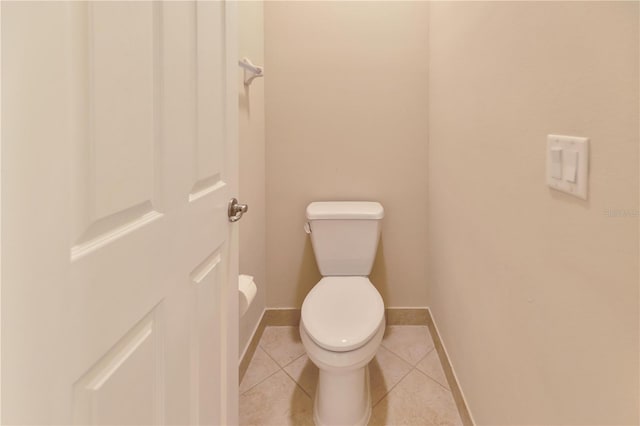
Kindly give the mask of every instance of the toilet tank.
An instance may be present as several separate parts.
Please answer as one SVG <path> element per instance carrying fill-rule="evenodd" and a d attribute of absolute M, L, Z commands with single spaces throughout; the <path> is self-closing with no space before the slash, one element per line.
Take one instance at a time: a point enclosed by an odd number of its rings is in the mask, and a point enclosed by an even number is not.
<path fill-rule="evenodd" d="M 377 249 L 381 228 L 381 220 L 384 215 L 383 206 L 377 202 L 342 202 L 313 202 L 307 206 L 306 213 L 309 226 L 311 240 L 318 268 L 323 276 L 368 276 L 372 269 Z"/>

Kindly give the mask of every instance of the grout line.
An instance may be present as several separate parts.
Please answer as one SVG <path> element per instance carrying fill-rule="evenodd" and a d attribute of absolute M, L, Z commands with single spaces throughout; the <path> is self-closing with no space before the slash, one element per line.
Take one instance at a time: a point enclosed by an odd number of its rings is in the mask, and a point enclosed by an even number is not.
<path fill-rule="evenodd" d="M 435 349 L 435 342 L 434 342 L 427 325 L 393 325 L 391 326 L 386 326 L 387 329 L 391 327 L 400 327 L 404 328 L 409 327 L 413 328 L 416 327 L 426 328 L 427 335 L 431 338 L 431 344 L 433 345 L 431 349 Z M 391 348 L 386 346 L 384 342 L 384 336 L 382 341 L 381 346 L 393 353 L 395 355 L 399 357 L 413 367 L 414 367 L 424 358 L 422 358 L 414 364 L 407 360 L 401 355 L 397 353 Z M 427 355 L 428 353 L 432 350 L 428 350 Z M 386 335 L 386 329 L 385 332 Z"/>
<path fill-rule="evenodd" d="M 242 393 L 241 395 L 243 395 L 272 376 L 280 371 L 284 371 L 283 367 L 281 367 L 265 349 L 261 347 L 260 343 L 258 343 L 258 348 L 257 346 L 256 350 L 259 349 L 261 350 L 266 354 L 268 358 L 272 360 L 278 368 L 277 370 L 270 374 L 253 385 L 243 392 Z M 247 371 L 250 367 L 255 357 L 255 351 L 254 354 L 249 362 L 247 369 Z M 286 375 L 286 370 L 285 373 Z"/>
<path fill-rule="evenodd" d="M 453 397 L 452 392 L 441 384 L 436 380 L 427 374 L 423 372 L 414 365 L 406 374 L 402 376 L 403 377 L 387 391 L 376 403 L 372 405 L 372 409 L 378 405 L 381 402 L 414 370 L 431 381 L 435 383 L 451 395 L 452 399 Z M 456 412 L 460 413 L 459 412 L 456 406 Z"/>
<path fill-rule="evenodd" d="M 303 350 L 303 353 L 296 357 L 292 360 L 283 365 L 280 365 L 280 364 L 266 349 L 261 346 L 259 341 L 258 346 L 260 346 L 279 367 L 283 369 L 290 365 L 306 354 L 306 350 Z M 266 326 L 265 329 L 272 327 L 296 327 L 294 326 L 279 326 L 275 325 L 277 326 Z M 301 341 L 300 344 L 302 345 Z"/>
<path fill-rule="evenodd" d="M 297 388 L 298 388 L 306 395 L 312 400 L 313 400 L 312 396 L 307 392 L 306 391 L 296 379 L 283 368 L 281 370 L 294 382 Z M 300 357 L 296 358 L 296 360 L 302 357 L 301 355 Z M 293 363 L 295 360 L 291 362 Z M 288 364 L 289 365 L 292 363 Z"/>
<path fill-rule="evenodd" d="M 280 368 L 259 381 L 240 394 L 243 395 L 244 395 L 254 388 L 270 378 L 279 372 L 284 370 L 281 368 Z"/>
<path fill-rule="evenodd" d="M 420 359 L 416 365 L 416 369 L 420 372 L 428 377 L 437 383 L 446 390 L 452 393 L 450 389 L 445 386 L 429 374 L 417 367 L 423 360 L 433 352 L 436 351 L 436 357 L 444 375 L 444 366 L 443 366 L 434 344 L 433 348 L 427 352 L 425 356 Z M 427 331 L 433 342 L 433 337 L 428 329 Z M 445 380 L 448 386 L 451 386 L 448 381 L 445 374 Z"/>
<path fill-rule="evenodd" d="M 275 374 L 280 371 L 284 372 L 286 376 L 293 380 L 297 387 L 306 395 L 310 398 L 313 398 L 302 387 L 295 378 L 288 373 L 285 368 L 289 366 L 295 362 L 299 359 L 306 355 L 306 351 L 297 357 L 282 366 L 280 364 L 269 352 L 269 351 L 264 348 L 259 341 L 257 346 L 275 363 L 278 368 L 278 370 L 274 372 L 249 388 L 243 394 L 247 392 L 259 384 L 263 382 Z M 265 329 L 269 327 L 292 327 L 290 326 L 266 326 Z M 249 363 L 249 367 L 253 360 L 253 356 Z M 254 355 L 255 358 L 255 352 Z"/>
<path fill-rule="evenodd" d="M 284 367 L 280 365 L 280 363 L 265 349 L 261 347 L 261 348 L 265 353 L 279 368 L 279 369 L 283 369 Z"/>
<path fill-rule="evenodd" d="M 437 384 L 441 387 L 446 391 L 452 394 L 451 390 L 446 388 L 445 386 L 440 383 L 434 378 L 430 376 L 430 375 L 416 367 L 417 368 L 415 368 L 417 372 L 425 376 L 432 381 Z M 456 409 L 457 411 L 457 406 Z"/>
<path fill-rule="evenodd" d="M 414 364 L 405 359 L 401 356 L 388 347 L 382 343 L 380 345 L 406 363 L 411 366 L 410 370 L 395 384 L 383 395 L 381 399 L 372 406 L 372 408 L 378 405 L 381 401 L 385 399 L 390 392 L 397 386 L 414 370 L 436 383 L 445 390 L 452 394 L 451 389 L 448 389 L 432 377 L 418 368 L 417 365 L 436 349 L 434 344 L 433 339 L 427 326 L 416 326 L 419 327 L 427 327 L 427 333 L 431 338 L 433 344 L 432 348 L 427 351 L 427 353 Z M 442 368 L 441 362 L 438 356 L 438 361 Z M 401 327 L 407 327 L 406 325 Z"/>
<path fill-rule="evenodd" d="M 417 365 L 428 355 L 435 349 L 435 345 L 433 342 L 433 338 L 431 338 L 433 347 L 427 351 L 427 353 L 414 364 L 407 360 L 402 356 L 390 348 L 385 345 L 383 340 L 380 345 L 411 367 L 408 372 L 404 375 L 383 395 L 381 399 L 372 406 L 372 408 L 376 406 L 387 397 L 387 395 L 407 377 L 413 370 L 418 370 L 422 374 L 427 375 L 418 369 L 417 369 Z M 398 325 L 394 327 L 425 327 L 427 334 L 431 337 L 428 326 L 424 325 Z M 432 380 L 434 379 L 428 377 Z M 441 386 L 443 385 L 437 383 Z"/>
<path fill-rule="evenodd" d="M 305 356 L 307 352 L 305 352 L 293 360 L 283 367 L 282 368 L 282 369 L 296 384 L 309 398 L 313 400 L 313 398 L 301 385 L 296 378 L 293 377 L 285 368 L 291 365 L 301 358 Z"/>
<path fill-rule="evenodd" d="M 294 379 L 291 375 L 288 375 L 295 383 L 300 390 L 312 400 L 313 403 L 314 398 L 301 386 L 299 382 Z M 288 374 L 286 371 L 284 372 L 287 374 Z"/>
<path fill-rule="evenodd" d="M 306 352 L 305 352 L 286 364 L 282 367 L 283 369 L 289 366 L 295 362 L 299 359 L 306 355 Z"/>
<path fill-rule="evenodd" d="M 292 360 L 283 365 L 281 365 L 273 358 L 276 363 L 279 367 L 283 369 L 289 366 L 300 358 L 306 354 L 306 352 L 298 356 Z"/>
<path fill-rule="evenodd" d="M 417 369 L 417 365 L 421 363 L 425 358 L 435 350 L 435 347 L 434 347 L 428 351 L 416 364 L 416 367 Z"/>
<path fill-rule="evenodd" d="M 415 366 L 411 366 L 411 364 L 403 359 L 403 358 L 393 352 L 389 350 L 389 352 L 390 352 L 411 367 L 393 386 L 389 389 L 383 395 L 376 403 L 372 405 L 372 409 L 376 406 L 387 397 L 387 396 L 396 386 L 400 384 L 409 373 L 414 369 L 415 369 Z M 386 347 L 384 348 L 388 350 Z"/>
<path fill-rule="evenodd" d="M 424 357 L 420 358 L 415 364 L 410 361 L 406 359 L 401 355 L 397 353 L 392 349 L 388 347 L 383 344 L 380 345 L 395 355 L 408 364 L 412 367 L 414 367 L 418 365 L 422 360 L 427 355 L 433 350 L 435 349 L 435 346 L 428 350 Z"/>
<path fill-rule="evenodd" d="M 383 344 L 380 345 L 392 353 L 396 356 L 400 358 L 401 360 L 405 362 L 412 367 L 414 367 L 414 366 L 411 362 L 407 360 L 402 356 L 396 353 L 395 351 Z"/>
<path fill-rule="evenodd" d="M 434 377 L 433 377 L 428 373 L 424 371 L 417 367 L 423 360 L 433 352 L 436 351 L 436 356 L 438 360 L 438 363 L 443 371 L 443 375 L 444 373 L 444 367 L 437 353 L 437 351 L 435 347 L 427 353 L 416 365 L 417 370 L 424 374 L 433 380 L 445 389 L 451 393 L 451 389 L 441 383 Z M 451 387 L 445 374 L 444 376 L 445 380 L 448 386 Z"/>
<path fill-rule="evenodd" d="M 384 394 L 380 400 L 373 405 L 372 408 L 376 406 L 386 398 L 391 392 L 396 387 L 416 368 L 412 367 L 409 371 L 398 380 L 396 384 L 395 384 Z"/>
<path fill-rule="evenodd" d="M 281 370 L 290 378 L 291 378 L 300 390 L 313 400 L 313 398 L 301 385 L 296 378 L 291 375 L 285 368 L 289 366 L 301 358 L 306 355 L 306 352 L 296 358 L 283 367 L 281 367 Z"/>
<path fill-rule="evenodd" d="M 308 393 L 305 390 L 299 383 L 294 381 L 299 389 L 306 395 L 307 395 L 312 402 L 314 401 L 314 397 L 313 397 Z"/>

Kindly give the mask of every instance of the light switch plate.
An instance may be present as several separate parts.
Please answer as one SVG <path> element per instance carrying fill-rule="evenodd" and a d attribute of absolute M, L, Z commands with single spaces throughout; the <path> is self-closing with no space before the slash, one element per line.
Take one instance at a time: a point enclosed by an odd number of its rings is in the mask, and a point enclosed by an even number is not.
<path fill-rule="evenodd" d="M 589 142 L 588 138 L 571 136 L 555 135 L 547 135 L 547 184 L 552 188 L 586 200 L 588 192 L 588 178 Z M 563 172 L 563 178 L 558 178 L 554 177 L 552 162 L 552 151 L 556 151 L 560 149 L 564 152 L 561 156 Z M 570 169 L 575 165 L 569 164 L 572 158 L 576 158 L 574 152 L 577 153 L 577 169 L 575 172 L 575 182 L 571 182 L 568 176 L 574 176 L 574 172 Z M 555 175 L 558 176 L 557 169 Z"/>

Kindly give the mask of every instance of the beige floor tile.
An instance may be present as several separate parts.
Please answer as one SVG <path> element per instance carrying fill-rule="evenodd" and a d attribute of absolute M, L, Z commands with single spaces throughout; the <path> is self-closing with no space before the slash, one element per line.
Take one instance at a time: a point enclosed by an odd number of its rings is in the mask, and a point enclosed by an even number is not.
<path fill-rule="evenodd" d="M 435 346 L 429 332 L 428 327 L 424 326 L 387 326 L 382 344 L 383 346 L 414 366 Z"/>
<path fill-rule="evenodd" d="M 376 355 L 369 365 L 370 375 L 370 385 L 373 405 L 376 403 L 411 370 L 411 366 L 396 355 L 382 347 L 380 347 Z M 302 387 L 305 392 L 313 398 L 316 392 L 318 376 L 318 369 L 305 354 L 283 369 Z"/>
<path fill-rule="evenodd" d="M 318 369 L 308 357 L 306 353 L 284 368 L 285 372 L 295 380 L 302 388 L 305 392 L 313 398 L 315 395 L 318 378 Z"/>
<path fill-rule="evenodd" d="M 312 401 L 284 371 L 279 371 L 240 396 L 240 425 L 249 425 L 300 426 L 313 425 L 312 410 Z"/>
<path fill-rule="evenodd" d="M 380 401 L 412 368 L 408 363 L 404 361 L 399 357 L 383 347 L 379 347 L 376 355 L 369 365 L 370 379 L 370 384 L 372 403 L 374 405 Z"/>
<path fill-rule="evenodd" d="M 454 400 L 450 392 L 415 368 L 381 401 L 374 407 L 370 425 L 412 425 L 416 426 L 437 425 L 462 425 Z"/>
<path fill-rule="evenodd" d="M 298 327 L 292 326 L 270 326 L 265 328 L 264 332 L 260 340 L 260 347 L 268 353 L 282 368 L 305 353 L 300 337 Z"/>
<path fill-rule="evenodd" d="M 281 368 L 259 347 L 257 347 L 253 357 L 248 367 L 239 389 L 241 394 L 243 393 L 269 376 Z"/>
<path fill-rule="evenodd" d="M 449 385 L 447 380 L 440 360 L 437 351 L 433 348 L 415 367 L 432 378 L 446 388 L 450 389 Z"/>
<path fill-rule="evenodd" d="M 426 326 L 389 326 L 376 356 L 369 365 L 373 408 L 371 425 L 461 425 L 460 418 L 432 340 Z M 308 358 L 300 341 L 298 327 L 266 327 L 262 338 L 241 385 L 240 408 L 240 425 L 312 425 L 313 398 L 317 386 L 318 369 Z"/>

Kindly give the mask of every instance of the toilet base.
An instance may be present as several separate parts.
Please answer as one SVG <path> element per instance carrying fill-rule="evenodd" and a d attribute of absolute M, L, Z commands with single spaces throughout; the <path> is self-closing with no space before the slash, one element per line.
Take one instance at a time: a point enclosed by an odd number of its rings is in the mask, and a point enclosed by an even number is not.
<path fill-rule="evenodd" d="M 317 345 L 309 336 L 305 329 L 303 319 L 300 324 L 300 333 L 301 339 L 310 360 L 318 367 L 319 373 L 313 412 L 315 426 L 363 426 L 368 423 L 372 409 L 370 390 L 369 364 L 374 357 L 381 343 L 385 329 L 385 320 L 383 316 L 376 332 L 372 338 L 362 346 L 351 351 L 343 352 L 336 352 L 327 350 Z"/>
<path fill-rule="evenodd" d="M 346 372 L 333 372 L 320 369 L 313 411 L 313 418 L 316 426 L 366 426 L 369 421 L 372 409 L 371 400 L 369 371 L 368 364 L 363 367 Z"/>

